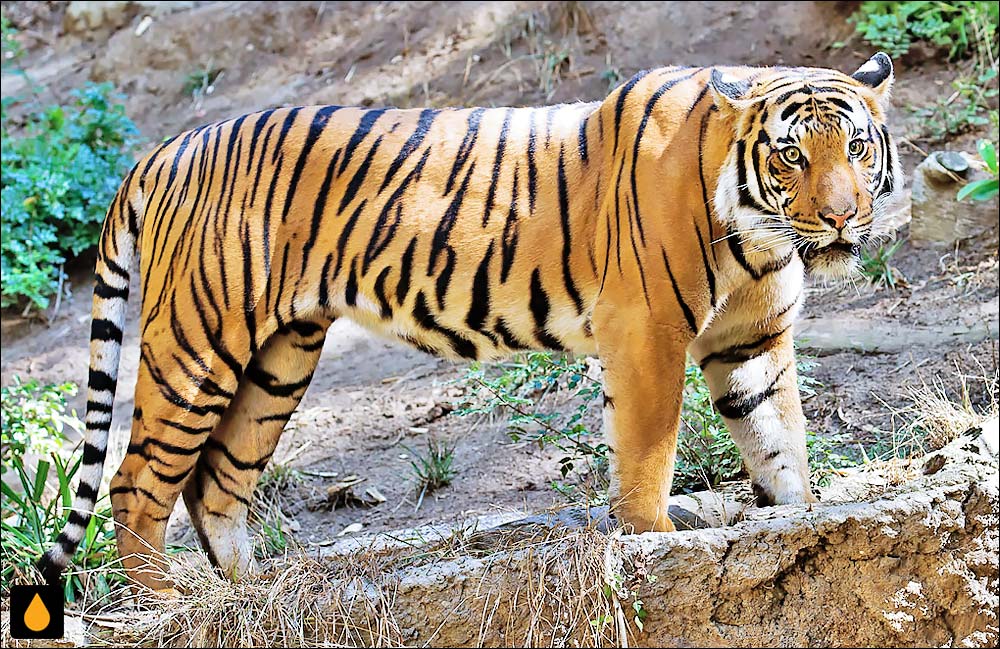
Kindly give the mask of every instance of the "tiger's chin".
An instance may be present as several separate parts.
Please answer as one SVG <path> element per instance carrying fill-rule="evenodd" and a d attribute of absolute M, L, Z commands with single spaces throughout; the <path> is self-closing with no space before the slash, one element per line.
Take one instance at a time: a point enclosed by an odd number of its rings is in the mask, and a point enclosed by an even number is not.
<path fill-rule="evenodd" d="M 820 248 L 810 249 L 802 253 L 802 259 L 808 273 L 824 280 L 836 280 L 848 278 L 860 269 L 860 245 L 843 242 L 836 242 Z"/>

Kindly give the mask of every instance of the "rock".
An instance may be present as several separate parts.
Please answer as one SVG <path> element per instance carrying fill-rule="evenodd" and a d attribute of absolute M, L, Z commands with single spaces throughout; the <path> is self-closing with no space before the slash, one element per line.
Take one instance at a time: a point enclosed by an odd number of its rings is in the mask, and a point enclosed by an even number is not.
<path fill-rule="evenodd" d="M 956 195 L 965 182 L 989 177 L 981 168 L 976 157 L 958 152 L 937 151 L 931 154 L 918 166 L 913 175 L 911 198 L 912 221 L 910 231 L 911 240 L 918 243 L 939 244 L 951 244 L 958 240 L 977 236 L 998 225 L 998 204 L 996 199 L 981 202 L 971 201 L 957 201 Z"/>
<path fill-rule="evenodd" d="M 94 36 L 99 33 L 103 34 L 120 28 L 127 24 L 137 15 L 161 15 L 195 6 L 197 2 L 135 1 L 115 0 L 102 2 L 96 1 L 75 0 L 68 3 L 64 17 L 63 28 L 67 34 Z"/>
<path fill-rule="evenodd" d="M 214 599 L 198 595 L 154 613 L 120 642 L 168 638 L 172 646 L 239 643 L 238 631 L 218 628 L 220 601 L 253 618 L 253 641 L 260 645 L 288 644 L 290 628 L 296 644 L 426 646 L 638 646 L 659 647 L 720 646 L 909 646 L 996 647 L 998 636 L 998 559 L 1000 488 L 997 452 L 1000 436 L 995 418 L 969 430 L 926 458 L 872 464 L 846 472 L 821 492 L 822 503 L 746 510 L 737 524 L 676 532 L 630 535 L 543 521 L 533 536 L 512 532 L 489 543 L 476 542 L 487 526 L 492 534 L 509 514 L 457 528 L 425 528 L 339 540 L 316 555 L 289 556 L 253 580 L 236 583 L 213 581 Z M 683 504 L 704 519 L 708 501 L 701 496 Z"/>

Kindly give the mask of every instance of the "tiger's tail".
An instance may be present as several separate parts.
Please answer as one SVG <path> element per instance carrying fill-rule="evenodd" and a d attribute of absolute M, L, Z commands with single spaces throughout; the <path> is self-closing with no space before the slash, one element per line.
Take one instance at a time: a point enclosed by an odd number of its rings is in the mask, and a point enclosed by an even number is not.
<path fill-rule="evenodd" d="M 130 270 L 137 253 L 137 244 L 143 198 L 133 170 L 119 189 L 107 212 L 98 246 L 90 341 L 90 357 L 87 404 L 85 420 L 86 430 L 79 474 L 80 478 L 72 510 L 65 525 L 55 542 L 41 558 L 36 566 L 48 584 L 59 584 L 63 570 L 67 567 L 84 536 L 95 506 L 102 478 L 112 417 L 130 281 Z"/>

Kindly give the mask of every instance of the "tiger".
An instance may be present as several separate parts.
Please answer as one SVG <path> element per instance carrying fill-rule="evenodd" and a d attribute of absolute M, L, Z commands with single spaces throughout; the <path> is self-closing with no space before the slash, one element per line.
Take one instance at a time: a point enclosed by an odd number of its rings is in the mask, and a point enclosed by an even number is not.
<path fill-rule="evenodd" d="M 163 552 L 166 526 L 180 495 L 210 563 L 235 580 L 252 570 L 253 553 L 247 518 L 257 481 L 315 371 L 330 323 L 343 317 L 426 352 L 451 358 L 489 360 L 528 350 L 554 350 L 597 356 L 602 367 L 604 425 L 612 458 L 611 507 L 622 525 L 635 532 L 675 530 L 668 514 L 687 358 L 701 366 L 716 407 L 740 451 L 759 506 L 813 502 L 793 344 L 793 323 L 802 306 L 805 277 L 844 278 L 858 270 L 861 248 L 892 233 L 885 212 L 904 186 L 898 153 L 886 123 L 894 67 L 886 53 L 877 53 L 851 75 L 830 69 L 795 67 L 669 67 L 640 71 L 600 101 L 529 108 L 373 108 L 322 106 L 276 108 L 192 129 L 159 145 L 129 172 L 108 209 L 99 244 L 93 298 L 85 440 L 75 505 L 62 532 L 38 564 L 46 580 L 59 580 L 85 532 L 102 481 L 133 265 L 141 288 L 140 359 L 129 445 L 109 485 L 118 549 L 128 576 L 142 588 L 170 589 Z"/>

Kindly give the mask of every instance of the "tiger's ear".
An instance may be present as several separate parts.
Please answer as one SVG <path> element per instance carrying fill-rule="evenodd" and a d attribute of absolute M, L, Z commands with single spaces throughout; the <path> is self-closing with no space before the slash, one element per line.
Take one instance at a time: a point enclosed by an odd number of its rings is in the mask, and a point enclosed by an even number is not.
<path fill-rule="evenodd" d="M 713 68 L 711 72 L 710 84 L 715 104 L 720 110 L 728 112 L 737 112 L 749 106 L 752 102 L 749 97 L 751 87 L 748 81 L 726 75 Z"/>
<path fill-rule="evenodd" d="M 882 52 L 878 52 L 852 74 L 852 78 L 873 89 L 880 102 L 887 102 L 894 79 L 893 66 L 890 57 Z"/>

